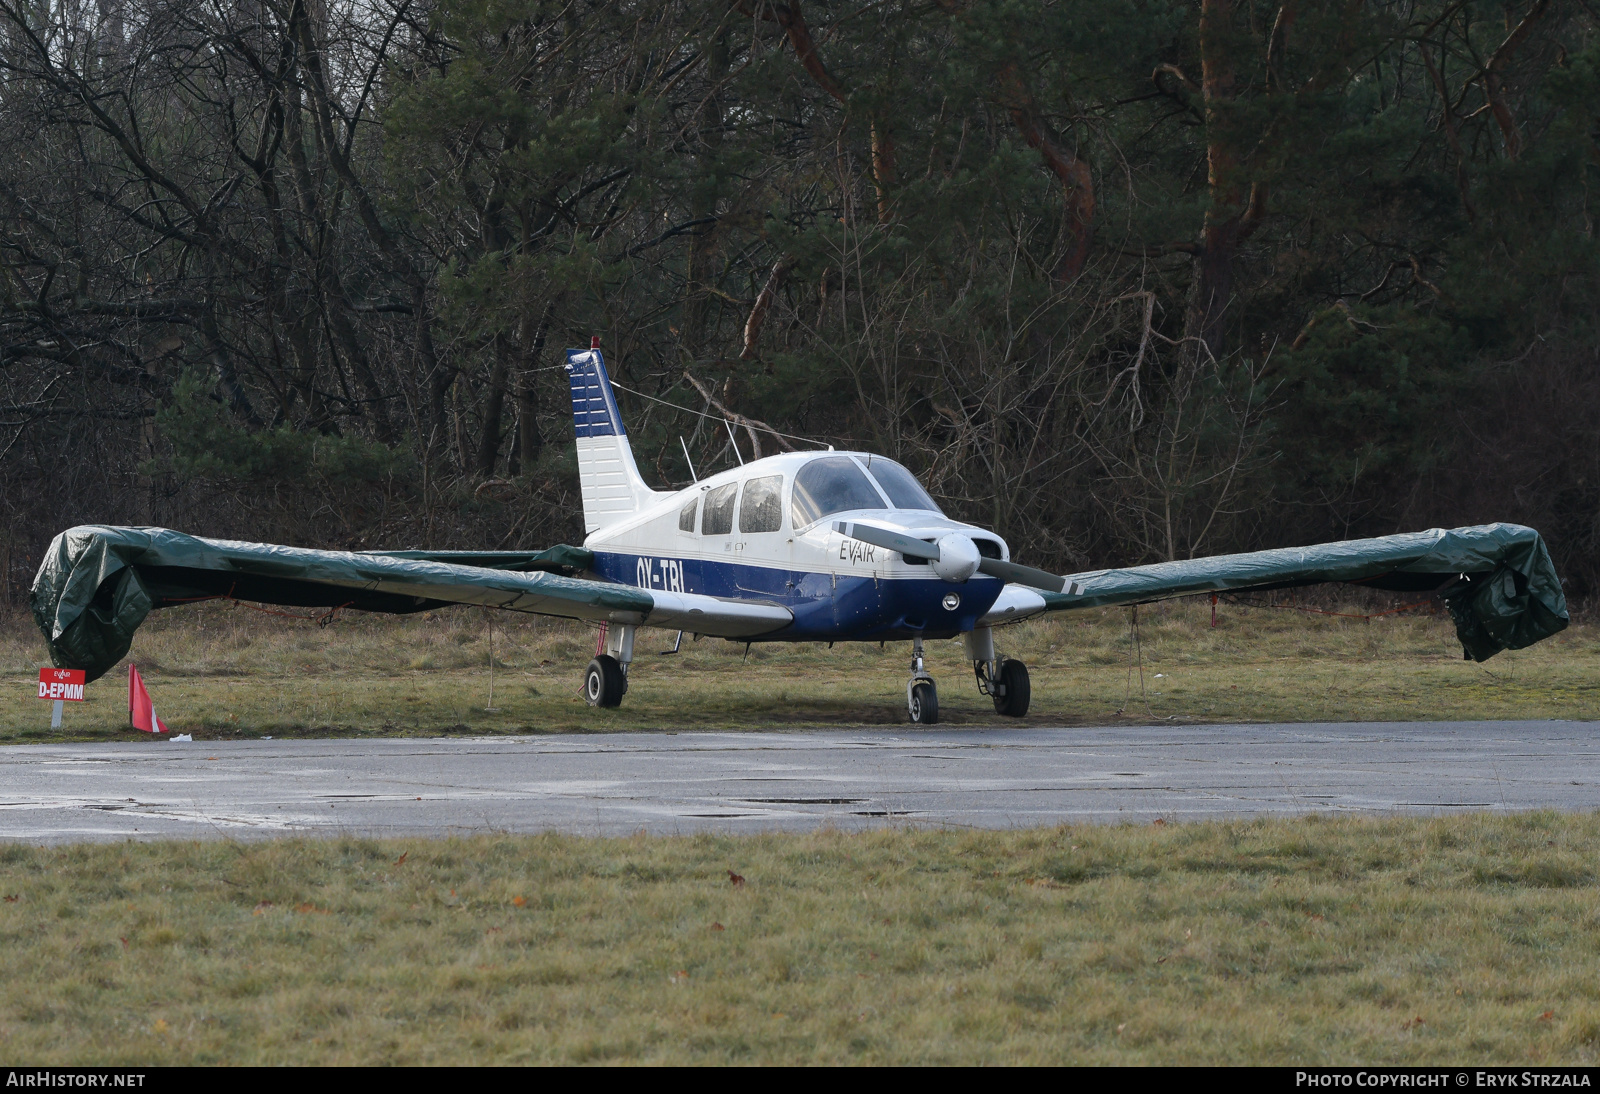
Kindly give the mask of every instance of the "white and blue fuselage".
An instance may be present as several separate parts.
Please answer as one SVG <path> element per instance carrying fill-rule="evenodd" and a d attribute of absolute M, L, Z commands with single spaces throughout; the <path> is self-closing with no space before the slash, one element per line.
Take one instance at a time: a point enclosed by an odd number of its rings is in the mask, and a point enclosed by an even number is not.
<path fill-rule="evenodd" d="M 952 637 L 971 630 L 994 605 L 1006 583 L 980 574 L 956 587 L 931 572 L 929 565 L 840 534 L 832 526 L 841 520 L 862 519 L 932 542 L 951 532 L 962 532 L 1003 559 L 1007 547 L 997 536 L 948 519 L 934 509 L 896 509 L 884 498 L 879 508 L 840 509 L 814 517 L 804 504 L 794 504 L 795 477 L 822 458 L 831 473 L 845 464 L 870 483 L 865 457 L 852 453 L 795 453 L 768 457 L 716 475 L 661 500 L 638 515 L 591 534 L 584 544 L 595 556 L 594 569 L 604 578 L 653 590 L 696 593 L 724 599 L 763 601 L 789 608 L 794 617 L 791 625 L 761 638 L 768 641 L 880 640 Z M 752 482 L 764 491 L 777 479 L 780 516 L 774 529 L 757 506 L 749 506 L 756 530 L 743 528 L 739 503 Z M 719 496 L 732 498 L 732 526 L 724 531 L 717 519 Z"/>
<path fill-rule="evenodd" d="M 701 594 L 724 600 L 768 603 L 793 613 L 790 624 L 754 638 L 758 641 L 865 641 L 953 637 L 1005 619 L 994 617 L 1000 600 L 1017 600 L 1002 616 L 1030 614 L 1038 595 L 1013 587 L 1007 598 L 1005 581 L 967 570 L 957 583 L 935 571 L 935 565 L 840 534 L 835 525 L 861 519 L 933 544 L 956 532 L 968 539 L 981 557 L 1009 560 L 1007 543 L 992 532 L 947 518 L 905 468 L 882 457 L 864 453 L 825 451 L 783 453 L 717 473 L 675 493 L 648 490 L 637 472 L 599 350 L 569 352 L 588 549 L 594 554 L 593 571 L 606 580 L 660 592 Z"/>

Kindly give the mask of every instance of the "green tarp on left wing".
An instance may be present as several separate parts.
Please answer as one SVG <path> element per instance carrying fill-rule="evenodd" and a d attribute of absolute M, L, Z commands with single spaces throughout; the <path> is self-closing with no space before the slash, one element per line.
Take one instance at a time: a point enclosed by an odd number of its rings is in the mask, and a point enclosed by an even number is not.
<path fill-rule="evenodd" d="M 1502 650 L 1523 648 L 1563 630 L 1570 622 L 1565 597 L 1545 543 L 1537 531 L 1524 526 L 1500 523 L 1223 556 L 1069 575 L 1065 593 L 1045 593 L 1046 611 L 1124 605 L 1208 592 L 1265 590 L 1340 581 L 1393 591 L 1437 593 L 1446 601 L 1467 658 L 1482 662 Z"/>
<path fill-rule="evenodd" d="M 373 554 L 324 551 L 199 538 L 164 529 L 84 526 L 59 534 L 49 547 L 30 594 L 30 606 L 57 667 L 84 669 L 90 681 L 104 674 L 128 653 L 136 629 L 151 610 L 208 597 L 226 597 L 291 606 L 352 608 L 375 612 L 409 613 L 452 604 L 471 604 L 578 619 L 605 620 L 619 614 L 644 617 L 656 606 L 651 593 L 631 587 L 543 572 L 525 573 Z M 570 563 L 584 553 L 568 547 Z"/>

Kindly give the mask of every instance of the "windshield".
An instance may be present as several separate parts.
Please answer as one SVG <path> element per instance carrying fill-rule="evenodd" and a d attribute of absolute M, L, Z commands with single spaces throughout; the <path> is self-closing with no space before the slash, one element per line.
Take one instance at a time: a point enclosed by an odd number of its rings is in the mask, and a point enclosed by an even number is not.
<path fill-rule="evenodd" d="M 867 477 L 851 458 L 842 455 L 816 459 L 802 467 L 795 478 L 792 503 L 792 522 L 795 529 L 800 529 L 829 514 L 848 510 L 885 508 L 882 500 Z"/>
<path fill-rule="evenodd" d="M 942 515 L 942 511 L 907 469 L 892 460 L 876 456 L 865 456 L 864 462 L 894 506 L 899 509 L 929 510 Z"/>

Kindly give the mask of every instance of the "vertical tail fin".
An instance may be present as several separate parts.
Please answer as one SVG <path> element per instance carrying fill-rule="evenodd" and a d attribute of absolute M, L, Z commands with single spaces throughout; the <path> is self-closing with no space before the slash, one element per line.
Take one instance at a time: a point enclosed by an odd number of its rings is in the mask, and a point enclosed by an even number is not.
<path fill-rule="evenodd" d="M 590 350 L 568 349 L 566 367 L 570 381 L 586 535 L 637 512 L 658 496 L 645 484 L 637 468 L 596 338 Z"/>

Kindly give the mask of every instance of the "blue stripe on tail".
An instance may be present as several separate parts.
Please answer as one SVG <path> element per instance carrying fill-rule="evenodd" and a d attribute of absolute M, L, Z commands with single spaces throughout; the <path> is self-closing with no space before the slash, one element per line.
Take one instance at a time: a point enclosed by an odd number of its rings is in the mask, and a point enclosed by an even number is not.
<path fill-rule="evenodd" d="M 627 436 L 605 366 L 599 349 L 568 349 L 566 367 L 570 380 L 576 437 Z"/>

